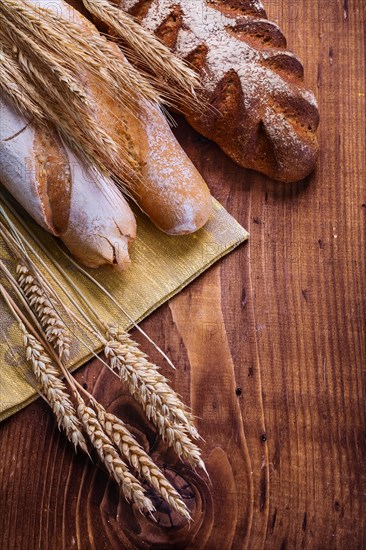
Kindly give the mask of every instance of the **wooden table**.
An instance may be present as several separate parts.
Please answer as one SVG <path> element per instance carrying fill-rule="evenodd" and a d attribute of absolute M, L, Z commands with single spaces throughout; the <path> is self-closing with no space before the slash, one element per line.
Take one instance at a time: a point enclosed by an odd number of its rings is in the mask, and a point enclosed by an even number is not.
<path fill-rule="evenodd" d="M 251 241 L 216 265 L 143 323 L 143 327 L 170 355 L 179 368 L 176 373 L 163 368 L 198 418 L 197 425 L 206 442 L 202 446 L 212 484 L 178 463 L 158 443 L 155 433 L 109 373 L 93 362 L 79 370 L 78 379 L 115 412 L 122 415 L 182 491 L 196 519 L 189 529 L 159 503 L 158 524 L 133 513 L 103 471 L 82 454 L 77 456 L 59 432 L 46 405 L 39 401 L 0 425 L 0 546 L 3 550 L 124 549 L 198 549 L 215 550 L 242 549 L 366 549 L 365 291 L 366 287 L 365 244 L 366 193 L 365 188 L 365 0 L 267 0 L 267 13 L 284 28 L 290 46 L 304 61 L 307 82 L 317 92 L 321 114 L 320 140 L 321 151 L 317 172 L 299 185 L 282 185 L 234 165 L 215 145 L 201 138 L 183 122 L 178 131 L 179 139 L 210 185 L 213 193 L 251 233 Z M 144 343 L 144 348 L 158 361 L 156 351 Z"/>

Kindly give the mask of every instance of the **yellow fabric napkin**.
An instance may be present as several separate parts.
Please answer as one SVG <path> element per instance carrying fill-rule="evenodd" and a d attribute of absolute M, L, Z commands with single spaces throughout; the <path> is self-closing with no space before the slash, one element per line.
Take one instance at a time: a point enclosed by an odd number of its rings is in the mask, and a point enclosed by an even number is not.
<path fill-rule="evenodd" d="M 213 215 L 205 227 L 196 233 L 191 235 L 174 237 L 163 234 L 142 213 L 137 213 L 138 220 L 138 236 L 131 250 L 132 267 L 122 274 L 117 273 L 108 267 L 88 271 L 117 299 L 133 320 L 138 322 L 170 298 L 211 265 L 246 239 L 249 235 L 218 202 L 214 201 Z M 5 303 L 0 298 L 0 422 L 25 406 L 37 397 L 29 365 L 25 361 L 20 332 Z M 120 325 L 127 329 L 131 328 L 131 322 L 97 289 L 95 285 L 78 272 L 56 247 L 55 240 L 31 221 L 31 228 L 67 271 L 72 280 L 76 282 L 100 316 L 107 321 L 117 320 Z M 71 351 L 70 369 L 75 369 L 89 359 L 92 355 L 92 351 L 98 352 L 101 348 L 99 342 L 88 339 L 86 348 L 82 343 L 74 344 Z M 14 264 L 6 247 L 0 243 L 0 258 L 14 269 Z M 46 255 L 34 244 L 37 254 L 54 272 L 58 273 Z M 65 280 L 64 284 L 72 297 L 75 293 Z"/>

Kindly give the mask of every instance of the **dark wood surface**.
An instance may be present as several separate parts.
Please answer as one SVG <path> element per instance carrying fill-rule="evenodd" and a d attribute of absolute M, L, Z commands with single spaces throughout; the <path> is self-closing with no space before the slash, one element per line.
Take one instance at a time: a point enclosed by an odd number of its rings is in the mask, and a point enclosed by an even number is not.
<path fill-rule="evenodd" d="M 175 461 L 163 448 L 137 406 L 122 391 L 113 377 L 93 361 L 78 371 L 78 378 L 113 411 L 123 416 L 183 492 L 195 520 L 189 529 L 160 506 L 157 524 L 133 512 L 104 473 L 85 456 L 77 455 L 59 432 L 46 405 L 40 400 L 0 425 L 0 546 L 3 550 L 104 549 L 243 549 L 366 549 L 365 295 L 366 283 L 365 254 L 366 191 L 365 186 L 365 0 L 267 0 L 267 14 L 284 28 L 290 46 L 304 61 L 307 83 L 317 91 L 321 114 L 320 140 L 321 152 L 316 173 L 298 185 L 281 185 L 234 165 L 215 145 L 201 138 L 183 122 L 177 132 L 182 143 L 210 185 L 213 193 L 251 233 L 251 241 L 217 264 L 142 324 L 144 328 L 170 355 L 179 368 L 174 374 L 163 368 L 198 418 L 198 427 L 206 442 L 202 446 L 212 485 Z M 144 343 L 144 348 L 158 361 L 155 351 Z"/>

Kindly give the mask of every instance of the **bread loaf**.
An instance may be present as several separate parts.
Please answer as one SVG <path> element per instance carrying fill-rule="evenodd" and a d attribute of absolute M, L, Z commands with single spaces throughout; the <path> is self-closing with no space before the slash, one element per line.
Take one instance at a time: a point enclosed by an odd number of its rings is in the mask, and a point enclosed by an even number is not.
<path fill-rule="evenodd" d="M 260 171 L 272 178 L 287 182 L 302 179 L 313 170 L 317 158 L 318 146 L 316 132 L 319 118 L 317 104 L 313 94 L 303 86 L 303 67 L 297 58 L 286 49 L 286 40 L 277 26 L 266 19 L 266 14 L 259 0 L 111 0 L 138 19 L 144 27 L 156 35 L 180 57 L 192 64 L 201 76 L 208 104 L 215 108 L 199 113 L 182 108 L 193 127 L 205 136 L 216 141 L 233 160 L 242 166 Z"/>
<path fill-rule="evenodd" d="M 137 115 L 133 115 L 124 105 L 113 101 L 104 94 L 91 73 L 78 75 L 86 86 L 89 101 L 93 106 L 93 115 L 97 124 L 101 126 L 117 143 L 121 141 L 135 164 L 135 168 L 141 176 L 140 180 L 136 181 L 131 193 L 140 207 L 159 228 L 170 234 L 181 234 L 193 232 L 203 226 L 210 215 L 212 207 L 211 195 L 204 181 L 175 139 L 164 116 L 156 106 L 141 101 Z M 61 0 L 55 0 L 51 3 L 46 0 L 32 0 L 32 3 L 54 10 L 59 16 L 73 22 L 91 34 L 98 32 L 94 25 L 72 7 Z M 117 46 L 113 45 L 121 63 L 128 63 Z"/>
<path fill-rule="evenodd" d="M 99 176 L 79 161 L 69 149 L 63 146 L 53 129 L 37 128 L 2 100 L 0 104 L 0 181 L 32 217 L 45 229 L 62 240 L 76 258 L 86 266 L 95 267 L 105 264 L 115 265 L 119 269 L 125 269 L 130 262 L 128 248 L 129 243 L 136 236 L 136 224 L 134 216 L 126 201 L 111 180 Z"/>

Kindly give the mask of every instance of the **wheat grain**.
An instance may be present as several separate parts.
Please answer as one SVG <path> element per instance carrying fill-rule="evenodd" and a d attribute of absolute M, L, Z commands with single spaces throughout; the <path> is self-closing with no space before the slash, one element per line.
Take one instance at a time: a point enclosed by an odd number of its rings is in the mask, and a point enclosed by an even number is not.
<path fill-rule="evenodd" d="M 127 383 L 130 393 L 142 406 L 147 416 L 154 423 L 163 439 L 169 446 L 173 447 L 178 456 L 189 463 L 194 467 L 198 466 L 205 469 L 200 450 L 189 436 L 187 425 L 172 419 L 167 402 L 171 401 L 167 396 L 172 397 L 171 402 L 175 401 L 173 390 L 166 384 L 161 385 L 155 369 L 149 369 L 147 360 L 143 360 L 128 351 L 128 347 L 115 340 L 111 340 L 105 343 L 104 353 L 110 361 L 111 368 L 117 371 L 122 381 Z"/>
<path fill-rule="evenodd" d="M 11 56 L 7 55 L 4 49 L 0 49 L 0 86 L 2 90 L 18 110 L 28 113 L 33 113 L 36 118 L 40 121 L 43 121 L 44 115 L 42 111 L 34 100 L 36 96 L 36 90 L 16 68 L 13 64 Z"/>
<path fill-rule="evenodd" d="M 122 421 L 114 415 L 105 411 L 105 410 L 99 403 L 96 408 L 98 416 L 98 420 L 105 430 L 107 434 L 121 453 L 136 470 L 140 475 L 144 477 L 147 481 L 161 496 L 169 505 L 183 517 L 189 520 L 190 516 L 188 509 L 182 500 L 179 494 L 169 482 L 161 471 L 133 436 Z"/>
<path fill-rule="evenodd" d="M 78 22 L 82 17 L 75 12 L 72 20 L 65 16 L 59 17 L 59 12 L 54 12 L 50 3 L 50 9 L 44 8 L 39 5 L 30 5 L 18 0 L 2 0 L 0 8 L 6 21 L 12 21 L 17 29 L 22 29 L 35 44 L 49 51 L 52 59 L 58 59 L 63 67 L 67 66 L 72 69 L 71 73 L 78 74 L 79 70 L 91 72 L 112 90 L 127 105 L 136 105 L 137 94 L 154 103 L 159 103 L 159 96 L 147 79 L 139 76 L 139 84 L 137 88 L 133 75 L 139 73 L 130 64 L 117 62 L 111 54 L 113 50 L 109 45 L 107 40 L 84 18 L 82 25 Z M 110 57 L 106 63 L 106 51 Z"/>
<path fill-rule="evenodd" d="M 48 81 L 51 77 L 51 82 L 54 81 L 56 85 L 61 85 L 63 90 L 67 93 L 68 91 L 73 95 L 77 96 L 82 102 L 88 104 L 88 99 L 82 87 L 80 87 L 80 83 L 65 66 L 61 65 L 54 56 L 50 54 L 49 50 L 30 38 L 27 34 L 23 32 L 8 20 L 1 33 L 2 42 L 11 48 L 13 54 L 17 56 L 21 64 L 30 74 L 34 74 L 38 80 L 42 81 L 45 88 L 50 85 Z M 34 66 L 33 61 L 36 55 L 37 67 Z"/>
<path fill-rule="evenodd" d="M 69 29 L 70 25 L 66 20 L 57 21 L 51 30 L 49 20 L 54 21 L 50 12 L 42 10 L 42 17 L 36 17 L 30 6 L 26 6 L 21 2 L 6 0 L 0 4 L 5 22 L 9 21 L 9 25 L 3 25 L 0 31 L 1 45 L 6 54 L 1 67 L 0 87 L 17 108 L 27 117 L 33 116 L 37 122 L 43 123 L 46 119 L 57 127 L 66 143 L 88 160 L 92 166 L 96 166 L 104 173 L 114 174 L 121 186 L 133 187 L 136 181 L 140 179 L 140 169 L 123 133 L 113 132 L 113 137 L 100 125 L 95 115 L 94 107 L 89 105 L 89 89 L 80 87 L 79 82 L 88 81 L 92 75 L 92 85 L 101 90 L 111 105 L 118 101 L 128 108 L 136 105 L 143 95 L 143 83 L 134 81 L 132 90 L 128 88 L 130 81 L 129 75 L 131 71 L 136 78 L 137 71 L 127 63 L 120 63 L 121 68 L 111 67 L 111 53 L 108 58 L 105 52 L 111 48 L 105 39 L 100 36 L 96 30 L 88 32 L 71 25 L 73 30 L 67 40 L 63 35 L 63 24 Z M 23 98 L 14 84 L 22 83 Z M 79 47 L 79 36 L 84 36 L 83 47 Z M 9 49 L 9 40 L 17 47 Z M 46 40 L 44 35 L 48 29 L 49 35 Z M 102 39 L 105 48 L 99 48 Z M 77 80 L 73 75 L 82 75 Z M 147 96 L 152 100 L 150 91 Z M 109 116 L 114 117 L 113 110 Z M 93 69 L 92 57 L 95 61 Z M 6 78 L 1 77 L 4 72 Z"/>
<path fill-rule="evenodd" d="M 70 349 L 70 338 L 67 327 L 58 313 L 53 302 L 48 294 L 41 287 L 39 283 L 31 273 L 28 267 L 23 264 L 18 264 L 16 269 L 18 282 L 26 297 L 30 306 L 35 312 L 44 330 L 47 341 L 56 349 L 61 360 L 65 362 L 69 359 Z"/>
<path fill-rule="evenodd" d="M 199 78 L 195 72 L 179 59 L 158 39 L 139 25 L 132 17 L 113 5 L 107 0 L 82 0 L 86 9 L 100 21 L 104 22 L 112 31 L 126 43 L 132 51 L 134 61 L 139 65 L 155 73 L 158 78 L 154 85 L 160 85 L 162 93 L 166 94 L 170 101 L 177 99 L 177 105 L 181 104 L 183 99 L 187 105 L 190 101 L 197 108 L 198 101 L 193 90 L 199 87 Z"/>
<path fill-rule="evenodd" d="M 111 440 L 105 432 L 99 421 L 95 412 L 92 408 L 87 406 L 83 400 L 79 397 L 77 412 L 86 432 L 104 464 L 109 472 L 114 478 L 120 486 L 126 499 L 135 503 L 140 511 L 152 512 L 154 509 L 152 502 L 145 496 L 145 491 L 140 483 L 129 471 L 126 465 L 121 459 Z"/>
<path fill-rule="evenodd" d="M 124 372 L 124 381 L 128 381 L 133 391 L 136 391 L 136 386 L 141 384 L 141 390 L 145 397 L 146 405 L 154 408 L 148 414 L 154 415 L 155 409 L 160 410 L 163 415 L 168 417 L 172 422 L 184 425 L 190 436 L 197 440 L 200 437 L 193 423 L 193 416 L 181 400 L 177 394 L 170 386 L 168 380 L 159 371 L 159 367 L 149 361 L 148 356 L 139 349 L 138 345 L 131 338 L 127 332 L 121 331 L 115 323 L 104 323 L 108 340 L 119 342 L 118 350 L 122 360 L 126 367 L 129 365 L 133 366 L 135 376 L 129 377 L 128 372 Z"/>
<path fill-rule="evenodd" d="M 23 344 L 26 350 L 26 359 L 30 364 L 43 393 L 55 415 L 59 427 L 63 428 L 69 440 L 74 444 L 75 448 L 79 447 L 87 452 L 87 445 L 81 429 L 81 424 L 76 414 L 76 411 L 67 393 L 65 384 L 62 382 L 60 373 L 53 364 L 50 358 L 40 343 L 32 334 L 28 333 L 24 324 L 20 321 L 19 325 L 23 336 Z"/>

